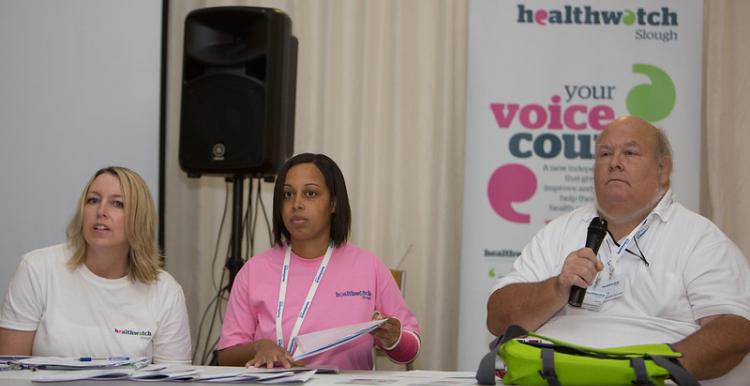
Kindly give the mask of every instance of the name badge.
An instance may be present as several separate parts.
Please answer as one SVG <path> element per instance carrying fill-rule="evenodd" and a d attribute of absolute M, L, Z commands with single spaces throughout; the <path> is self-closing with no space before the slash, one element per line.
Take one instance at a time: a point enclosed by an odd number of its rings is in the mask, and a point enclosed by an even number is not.
<path fill-rule="evenodd" d="M 588 310 L 595 311 L 599 311 L 606 300 L 607 296 L 607 293 L 598 289 L 590 288 L 587 291 L 582 303 L 581 307 Z"/>
<path fill-rule="evenodd" d="M 619 280 L 615 280 L 602 286 L 602 290 L 607 293 L 605 300 L 605 302 L 611 300 L 616 299 L 624 295 L 624 287 Z"/>

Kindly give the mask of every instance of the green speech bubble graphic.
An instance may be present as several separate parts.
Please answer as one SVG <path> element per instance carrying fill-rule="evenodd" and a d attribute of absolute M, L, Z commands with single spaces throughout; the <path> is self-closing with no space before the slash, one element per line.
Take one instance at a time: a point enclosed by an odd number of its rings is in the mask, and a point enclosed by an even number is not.
<path fill-rule="evenodd" d="M 657 122 L 667 117 L 672 111 L 674 107 L 676 99 L 676 91 L 674 83 L 668 74 L 660 68 L 656 66 L 645 64 L 633 64 L 633 73 L 646 75 L 652 83 L 645 83 L 633 87 L 627 95 L 626 104 L 627 109 L 631 115 L 638 116 L 650 122 Z"/>

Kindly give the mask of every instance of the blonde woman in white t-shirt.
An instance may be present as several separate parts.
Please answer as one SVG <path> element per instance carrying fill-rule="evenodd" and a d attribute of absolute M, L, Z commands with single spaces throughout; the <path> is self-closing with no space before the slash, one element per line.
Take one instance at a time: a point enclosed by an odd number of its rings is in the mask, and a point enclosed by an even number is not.
<path fill-rule="evenodd" d="M 25 255 L 12 279 L 0 313 L 0 355 L 88 356 L 103 357 L 121 356 L 153 358 L 154 362 L 189 363 L 191 347 L 188 321 L 182 288 L 169 274 L 160 268 L 160 256 L 155 240 L 156 216 L 152 198 L 144 181 L 137 173 L 122 167 L 107 167 L 96 172 L 83 190 L 75 214 L 68 227 L 66 243 L 33 251 Z"/>

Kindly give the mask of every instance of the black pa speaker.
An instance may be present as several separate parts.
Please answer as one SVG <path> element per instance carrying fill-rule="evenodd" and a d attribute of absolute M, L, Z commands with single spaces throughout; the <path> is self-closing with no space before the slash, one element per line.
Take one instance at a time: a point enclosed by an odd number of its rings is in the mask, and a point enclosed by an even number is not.
<path fill-rule="evenodd" d="M 297 54 L 297 40 L 291 33 L 291 21 L 288 15 L 276 9 L 255 7 L 213 7 L 194 10 L 188 14 L 185 21 L 179 151 L 179 164 L 191 177 L 206 174 L 239 174 L 260 177 L 273 176 L 293 152 Z"/>

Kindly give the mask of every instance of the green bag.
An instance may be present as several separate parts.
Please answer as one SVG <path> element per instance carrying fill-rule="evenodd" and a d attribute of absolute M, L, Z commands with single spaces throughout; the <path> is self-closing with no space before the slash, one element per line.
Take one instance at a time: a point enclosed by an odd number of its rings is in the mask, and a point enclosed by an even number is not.
<path fill-rule="evenodd" d="M 490 347 L 491 351 L 481 360 L 477 375 L 478 383 L 484 385 L 495 385 L 495 355 L 500 356 L 506 367 L 502 382 L 507 385 L 581 385 L 650 385 L 663 386 L 666 379 L 671 378 L 680 386 L 700 385 L 675 359 L 683 355 L 673 350 L 669 344 L 651 344 L 600 349 L 577 345 L 529 332 L 519 326 L 514 325 L 509 327 L 503 335 L 495 340 Z M 517 339 L 526 336 L 540 339 Z"/>

